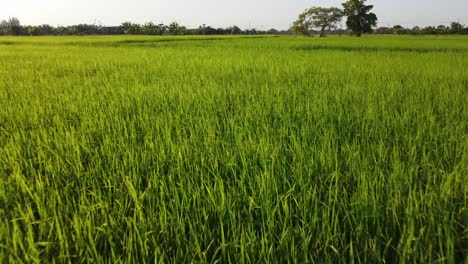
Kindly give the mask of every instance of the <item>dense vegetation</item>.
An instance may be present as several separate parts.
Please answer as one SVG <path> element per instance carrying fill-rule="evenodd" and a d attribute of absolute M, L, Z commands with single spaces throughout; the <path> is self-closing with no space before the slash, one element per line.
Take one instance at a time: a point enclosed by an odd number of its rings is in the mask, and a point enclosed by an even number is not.
<path fill-rule="evenodd" d="M 67 26 L 53 26 L 48 24 L 40 25 L 22 25 L 19 19 L 14 17 L 0 22 L 0 35 L 27 36 L 70 36 L 77 35 L 81 36 L 88 35 L 267 35 L 289 35 L 296 34 L 315 35 L 327 33 L 328 34 L 349 34 L 349 30 L 338 28 L 334 25 L 320 21 L 315 25 L 306 28 L 303 24 L 299 27 L 295 24 L 292 28 L 285 30 L 278 30 L 273 28 L 266 30 L 261 30 L 253 28 L 247 29 L 242 29 L 235 25 L 225 28 L 217 28 L 203 24 L 196 28 L 188 28 L 174 21 L 168 25 L 149 22 L 142 24 L 129 22 L 125 22 L 118 26 L 105 26 L 101 24 L 83 24 Z M 453 21 L 449 26 L 444 25 L 406 28 L 400 25 L 396 25 L 392 27 L 378 27 L 373 30 L 374 34 L 423 35 L 441 35 L 468 34 L 468 26 Z"/>
<path fill-rule="evenodd" d="M 462 34 L 468 34 L 468 26 L 464 26 L 464 25 L 458 22 L 451 22 L 449 26 L 445 25 L 431 26 L 419 27 L 421 26 L 415 26 L 411 28 L 407 28 L 401 25 L 396 25 L 392 27 L 379 27 L 374 30 L 374 33 L 379 34 L 386 34 L 409 35 L 439 35 Z"/>
<path fill-rule="evenodd" d="M 429 263 L 433 262 L 462 263 L 467 261 L 468 125 L 468 37 L 423 37 L 383 36 L 313 38 L 290 37 L 135 37 L 0 38 L 0 263 L 67 262 L 141 263 L 146 262 L 308 262 Z"/>
<path fill-rule="evenodd" d="M 225 28 L 215 28 L 205 24 L 201 25 L 197 28 L 188 28 L 175 21 L 168 25 L 162 24 L 156 24 L 152 22 L 148 22 L 141 24 L 129 22 L 125 22 L 118 26 L 105 26 L 99 23 L 89 24 L 83 24 L 67 26 L 52 26 L 48 24 L 40 25 L 22 25 L 18 18 L 14 17 L 0 22 L 0 35 L 27 36 L 44 36 L 53 35 L 57 36 L 88 35 L 174 35 L 245 35 L 268 34 L 283 35 L 292 33 L 288 30 L 278 30 L 274 29 L 264 30 L 260 30 L 252 28 L 248 29 L 242 29 L 235 25 Z"/>

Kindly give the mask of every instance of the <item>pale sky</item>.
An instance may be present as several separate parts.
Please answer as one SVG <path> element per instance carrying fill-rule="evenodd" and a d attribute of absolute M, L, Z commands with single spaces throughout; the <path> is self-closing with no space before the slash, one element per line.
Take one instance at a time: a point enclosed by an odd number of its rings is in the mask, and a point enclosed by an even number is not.
<path fill-rule="evenodd" d="M 224 27 L 236 25 L 244 29 L 248 28 L 267 29 L 271 28 L 286 29 L 297 17 L 300 12 L 311 6 L 334 6 L 341 7 L 342 0 L 199 0 L 5 0 L 0 6 L 0 21 L 9 17 L 18 17 L 23 25 L 37 25 L 41 24 L 64 25 L 99 22 L 107 26 L 119 25 L 123 22 L 128 21 L 142 23 L 150 21 L 167 24 L 173 21 L 177 21 L 188 27 L 197 27 L 202 24 L 218 27 Z M 379 26 L 385 26 L 399 24 L 410 27 L 417 25 L 432 25 L 447 24 L 452 21 L 458 21 L 464 24 L 468 24 L 468 0 L 370 0 L 366 3 L 375 5 L 373 12 L 379 17 Z"/>

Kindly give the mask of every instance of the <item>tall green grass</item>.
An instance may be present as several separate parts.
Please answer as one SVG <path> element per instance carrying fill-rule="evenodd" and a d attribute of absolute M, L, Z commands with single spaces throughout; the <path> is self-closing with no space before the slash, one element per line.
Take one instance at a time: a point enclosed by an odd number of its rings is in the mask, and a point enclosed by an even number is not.
<path fill-rule="evenodd" d="M 334 37 L 325 39 L 288 37 L 239 38 L 235 37 L 82 37 L 0 38 L 0 263 L 77 262 L 118 263 L 172 262 L 221 263 L 265 262 L 320 263 L 468 263 L 468 37 L 378 37 L 362 38 Z"/>

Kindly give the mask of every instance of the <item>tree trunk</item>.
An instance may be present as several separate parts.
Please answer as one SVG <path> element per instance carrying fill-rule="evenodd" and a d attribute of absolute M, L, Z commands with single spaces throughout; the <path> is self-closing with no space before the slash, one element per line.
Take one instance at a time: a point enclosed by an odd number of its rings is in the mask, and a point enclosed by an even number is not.
<path fill-rule="evenodd" d="M 320 37 L 325 37 L 325 27 L 322 27 L 321 30 Z"/>

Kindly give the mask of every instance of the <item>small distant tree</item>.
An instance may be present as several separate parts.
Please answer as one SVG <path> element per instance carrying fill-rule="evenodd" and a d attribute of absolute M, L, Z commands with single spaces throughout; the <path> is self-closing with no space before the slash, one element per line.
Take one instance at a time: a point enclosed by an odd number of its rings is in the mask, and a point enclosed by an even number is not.
<path fill-rule="evenodd" d="M 14 17 L 11 18 L 10 17 L 7 23 L 8 25 L 8 33 L 16 36 L 21 35 L 23 29 L 20 22 L 18 18 Z"/>
<path fill-rule="evenodd" d="M 203 25 L 200 25 L 198 30 L 201 35 L 205 35 L 206 24 L 201 24 Z"/>
<path fill-rule="evenodd" d="M 411 34 L 415 35 L 420 34 L 421 30 L 422 29 L 418 26 L 414 26 L 410 31 Z"/>
<path fill-rule="evenodd" d="M 237 26 L 235 25 L 228 28 L 228 30 L 229 34 L 234 35 L 238 35 L 242 33 L 242 30 Z"/>
<path fill-rule="evenodd" d="M 151 22 L 146 22 L 148 23 L 143 24 L 141 28 L 142 28 L 142 30 L 143 34 L 150 35 L 162 35 L 162 31 L 158 24 L 157 25 Z"/>
<path fill-rule="evenodd" d="M 168 27 L 169 26 L 167 26 L 162 23 L 161 23 L 156 26 L 158 26 L 158 30 L 160 33 L 160 35 L 163 35 L 166 31 Z"/>
<path fill-rule="evenodd" d="M 445 34 L 449 33 L 450 29 L 450 28 L 444 25 L 440 25 L 435 29 L 437 29 L 437 33 L 440 34 Z"/>
<path fill-rule="evenodd" d="M 124 33 L 126 34 L 130 34 L 132 23 L 130 22 L 125 22 L 120 25 L 124 28 Z"/>
<path fill-rule="evenodd" d="M 337 23 L 341 21 L 343 16 L 343 12 L 339 8 L 333 7 L 326 8 L 324 7 L 313 7 L 306 10 L 300 14 L 298 20 L 293 23 L 293 30 L 297 33 L 309 36 L 311 35 L 311 31 L 315 28 L 320 29 L 320 37 L 325 37 L 325 31 L 328 27 L 328 29 L 335 28 Z"/>
<path fill-rule="evenodd" d="M 186 32 L 187 31 L 185 27 L 180 25 L 178 22 L 174 21 L 168 26 L 168 30 L 170 34 L 177 35 L 184 35 Z"/>
<path fill-rule="evenodd" d="M 67 34 L 70 35 L 78 35 L 79 32 L 78 31 L 77 26 L 71 26 L 67 27 Z"/>
<path fill-rule="evenodd" d="M 217 31 L 219 30 L 210 26 L 206 26 L 206 24 L 203 28 L 203 35 L 214 35 L 219 34 L 220 31 Z M 222 33 L 222 30 L 221 31 Z"/>
<path fill-rule="evenodd" d="M 141 25 L 130 22 L 125 22 L 121 24 L 124 29 L 124 33 L 126 34 L 130 34 L 134 35 L 143 33 L 142 32 L 142 28 Z"/>
<path fill-rule="evenodd" d="M 227 30 L 223 28 L 217 28 L 215 31 L 215 33 L 219 35 L 223 35 L 227 34 Z"/>
<path fill-rule="evenodd" d="M 98 25 L 94 24 L 79 24 L 75 26 L 78 35 L 96 35 L 101 33 L 102 27 Z"/>
<path fill-rule="evenodd" d="M 178 35 L 186 35 L 188 30 L 187 29 L 185 26 L 181 26 L 178 31 Z"/>
<path fill-rule="evenodd" d="M 56 35 L 65 35 L 67 30 L 66 28 L 62 26 L 57 26 L 59 27 L 55 27 L 51 30 L 53 30 L 53 34 Z"/>
<path fill-rule="evenodd" d="M 464 26 L 461 24 L 457 22 L 452 22 L 450 28 L 450 33 L 455 34 L 462 34 L 463 32 Z"/>
<path fill-rule="evenodd" d="M 407 31 L 403 26 L 399 25 L 394 25 L 392 29 L 394 34 L 402 35 L 407 33 Z"/>
<path fill-rule="evenodd" d="M 279 33 L 280 32 L 276 29 L 274 28 L 272 28 L 267 31 L 265 32 L 268 34 L 274 35 Z"/>
<path fill-rule="evenodd" d="M 53 28 L 52 26 L 47 24 L 42 24 L 44 25 L 39 26 L 41 34 L 42 35 L 50 35 L 54 34 Z"/>
<path fill-rule="evenodd" d="M 3 19 L 0 23 L 0 35 L 7 35 L 8 33 L 8 22 L 4 20 Z"/>
<path fill-rule="evenodd" d="M 42 34 L 41 30 L 39 26 L 29 26 L 25 27 L 26 34 L 33 36 L 38 36 Z"/>
<path fill-rule="evenodd" d="M 423 34 L 437 34 L 437 29 L 433 26 L 428 26 L 426 27 L 425 27 L 421 30 Z"/>
<path fill-rule="evenodd" d="M 393 32 L 391 28 L 387 27 L 380 27 L 376 29 L 375 29 L 374 33 L 379 34 L 392 34 Z"/>
<path fill-rule="evenodd" d="M 351 30 L 353 34 L 360 37 L 363 33 L 372 33 L 372 27 L 375 27 L 377 24 L 377 18 L 376 14 L 369 12 L 373 9 L 373 5 L 365 5 L 365 0 L 348 0 L 347 2 L 343 3 L 344 13 L 347 17 L 346 26 Z"/>
<path fill-rule="evenodd" d="M 244 32 L 248 35 L 256 35 L 257 34 L 257 30 L 255 28 L 251 28 L 253 29 L 247 30 Z"/>

